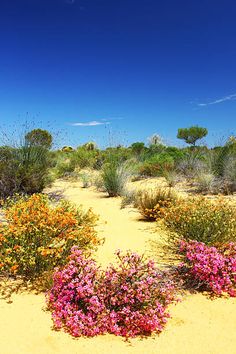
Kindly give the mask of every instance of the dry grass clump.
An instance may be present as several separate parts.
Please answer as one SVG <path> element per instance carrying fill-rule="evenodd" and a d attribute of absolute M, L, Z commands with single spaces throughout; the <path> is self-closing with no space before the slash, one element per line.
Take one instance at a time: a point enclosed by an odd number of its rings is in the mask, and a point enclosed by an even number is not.
<path fill-rule="evenodd" d="M 170 188 L 167 189 L 163 188 L 157 188 L 153 189 L 145 190 L 137 192 L 135 200 L 135 207 L 137 207 L 144 218 L 150 221 L 154 221 L 159 218 L 163 217 L 165 209 L 170 207 L 174 202 L 175 204 L 178 198 L 175 192 Z"/>

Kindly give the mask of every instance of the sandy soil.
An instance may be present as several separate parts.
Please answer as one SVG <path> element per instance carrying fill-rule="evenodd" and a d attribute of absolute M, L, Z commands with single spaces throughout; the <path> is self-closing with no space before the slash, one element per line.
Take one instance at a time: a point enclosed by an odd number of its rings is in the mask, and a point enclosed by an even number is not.
<path fill-rule="evenodd" d="M 236 299 L 222 299 L 211 300 L 200 294 L 186 296 L 181 303 L 171 307 L 170 311 L 172 316 L 167 325 L 166 329 L 162 334 L 145 339 L 135 338 L 129 343 L 125 342 L 122 338 L 111 335 L 105 335 L 90 339 L 84 338 L 74 339 L 66 333 L 53 331 L 50 313 L 44 311 L 44 295 L 22 293 L 12 295 L 12 304 L 0 299 L 0 312 L 1 316 L 0 331 L 1 354 L 48 354 L 59 353 L 84 354 L 89 352 L 97 354 L 124 353 L 130 354 L 134 353 L 147 354 L 157 353 L 166 354 L 193 354 L 197 353 L 216 354 L 236 354 Z M 149 253 L 150 249 L 149 240 L 155 240 L 161 236 L 153 230 L 153 224 L 138 220 L 139 216 L 137 212 L 131 208 L 125 209 L 120 209 L 120 199 L 107 198 L 102 194 L 89 189 L 82 189 L 76 183 L 56 182 L 54 190 L 63 189 L 66 197 L 78 204 L 82 204 L 86 207 L 93 207 L 94 211 L 100 215 L 100 221 L 97 228 L 100 236 L 107 237 L 104 245 L 100 247 L 97 253 L 97 259 L 103 266 L 114 259 L 113 253 L 115 249 L 129 249 Z"/>

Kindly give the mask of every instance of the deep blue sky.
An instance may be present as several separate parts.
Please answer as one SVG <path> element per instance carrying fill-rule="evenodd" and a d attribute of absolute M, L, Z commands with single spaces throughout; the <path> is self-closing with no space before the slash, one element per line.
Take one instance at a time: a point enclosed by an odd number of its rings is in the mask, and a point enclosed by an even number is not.
<path fill-rule="evenodd" d="M 54 0 L 0 0 L 0 124 L 18 125 L 27 118 L 40 123 L 42 128 L 52 127 L 56 131 L 65 131 L 64 143 L 77 145 L 89 140 L 95 140 L 101 144 L 107 143 L 110 129 L 115 142 L 128 144 L 135 141 L 146 140 L 152 133 L 158 133 L 165 137 L 169 143 L 177 144 L 176 134 L 177 128 L 197 124 L 209 128 L 209 135 L 206 141 L 210 144 L 218 143 L 221 137 L 236 132 L 236 1 L 203 0 L 199 1 L 183 0 Z M 69 125 L 73 123 L 90 123 L 90 126 Z"/>

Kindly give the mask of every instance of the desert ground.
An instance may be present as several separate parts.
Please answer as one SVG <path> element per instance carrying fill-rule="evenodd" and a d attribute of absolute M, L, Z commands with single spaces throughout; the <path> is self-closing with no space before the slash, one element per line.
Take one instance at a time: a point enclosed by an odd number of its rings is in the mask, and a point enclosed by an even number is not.
<path fill-rule="evenodd" d="M 93 338 L 82 338 L 74 339 L 68 334 L 61 331 L 57 332 L 52 327 L 51 314 L 45 311 L 45 305 L 44 294 L 38 294 L 22 290 L 12 295 L 10 304 L 4 298 L 0 298 L 0 306 L 1 320 L 0 324 L 1 342 L 1 354 L 44 354 L 63 353 L 84 354 L 90 352 L 99 354 L 114 353 L 130 353 L 192 354 L 198 353 L 215 354 L 236 354 L 236 335 L 235 331 L 236 319 L 236 298 L 220 298 L 211 300 L 204 294 L 185 294 L 181 302 L 170 307 L 171 318 L 168 322 L 166 328 L 160 335 L 156 335 L 146 338 L 136 338 L 127 342 L 123 338 L 112 335 L 106 335 Z M 144 253 L 148 255 L 153 252 L 150 246 L 150 241 L 155 241 L 162 238 L 161 232 L 156 230 L 154 224 L 140 220 L 140 216 L 137 210 L 130 208 L 120 209 L 120 198 L 107 198 L 105 194 L 98 192 L 91 188 L 85 189 L 77 182 L 57 181 L 48 192 L 60 191 L 64 196 L 78 205 L 81 204 L 86 208 L 92 207 L 95 213 L 100 214 L 97 229 L 99 235 L 105 238 L 104 244 L 98 247 L 95 257 L 102 267 L 114 260 L 114 250 L 119 249 L 124 250 L 131 249 L 140 253 Z"/>

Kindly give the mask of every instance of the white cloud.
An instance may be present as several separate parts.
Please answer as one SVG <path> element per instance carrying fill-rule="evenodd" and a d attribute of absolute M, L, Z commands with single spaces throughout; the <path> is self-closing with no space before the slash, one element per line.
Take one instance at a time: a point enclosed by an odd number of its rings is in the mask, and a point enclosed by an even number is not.
<path fill-rule="evenodd" d="M 106 122 L 92 121 L 91 121 L 89 122 L 82 122 L 70 123 L 71 126 L 95 126 L 107 124 L 111 123 L 107 121 Z"/>
<path fill-rule="evenodd" d="M 107 118 L 109 119 L 104 118 L 100 120 L 102 121 L 106 121 L 104 122 L 117 120 L 122 120 L 125 118 L 123 117 L 113 117 L 111 118 Z"/>
<path fill-rule="evenodd" d="M 236 100 L 236 94 L 231 94 L 233 95 L 229 95 L 218 99 L 213 101 L 211 101 L 207 103 L 198 103 L 198 106 L 202 107 L 205 106 L 212 105 L 220 103 L 227 101 Z"/>

